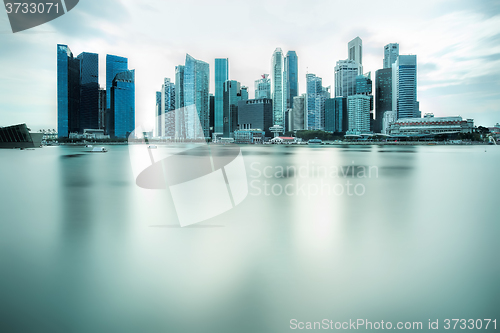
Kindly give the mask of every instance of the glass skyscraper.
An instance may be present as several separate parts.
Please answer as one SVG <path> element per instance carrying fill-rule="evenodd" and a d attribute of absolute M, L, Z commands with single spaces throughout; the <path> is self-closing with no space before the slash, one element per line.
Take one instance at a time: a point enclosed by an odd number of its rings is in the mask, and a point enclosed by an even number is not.
<path fill-rule="evenodd" d="M 359 72 L 360 68 L 359 64 L 353 60 L 341 60 L 337 62 L 335 68 L 335 97 L 347 97 L 356 94 L 356 78 Z"/>
<path fill-rule="evenodd" d="M 293 98 L 298 95 L 298 58 L 295 51 L 288 51 L 285 60 L 286 80 L 287 86 L 286 93 L 287 109 L 293 108 Z"/>
<path fill-rule="evenodd" d="M 271 98 L 271 82 L 268 74 L 263 74 L 261 78 L 261 79 L 255 81 L 255 99 L 270 98 Z"/>
<path fill-rule="evenodd" d="M 215 92 L 214 96 L 215 100 L 214 123 L 214 129 L 215 133 L 223 133 L 223 102 L 224 82 L 228 80 L 228 58 L 215 58 Z"/>
<path fill-rule="evenodd" d="M 374 131 L 378 133 L 382 132 L 382 127 L 383 123 L 384 113 L 388 111 L 392 111 L 392 68 L 385 68 L 376 71 L 375 78 L 375 126 Z"/>
<path fill-rule="evenodd" d="M 175 89 L 176 93 L 175 100 L 175 109 L 179 109 L 183 107 L 184 107 L 184 74 L 185 66 L 183 65 L 179 65 L 175 67 Z"/>
<path fill-rule="evenodd" d="M 112 86 L 112 82 L 117 74 L 128 70 L 128 59 L 123 57 L 108 54 L 106 57 L 106 76 L 107 104 L 107 108 L 111 108 L 111 95 L 110 91 Z"/>
<path fill-rule="evenodd" d="M 83 132 L 84 129 L 97 129 L 99 126 L 99 94 L 98 71 L 98 54 L 84 52 L 77 56 L 78 61 L 79 59 L 80 71 L 80 128 L 79 132 Z"/>
<path fill-rule="evenodd" d="M 399 55 L 399 44 L 397 43 L 391 43 L 384 46 L 384 50 L 383 69 L 392 68 L 392 64 L 395 63 Z"/>
<path fill-rule="evenodd" d="M 396 111 L 398 119 L 405 118 L 411 118 L 420 117 L 417 99 L 417 64 L 416 55 L 400 55 L 392 66 L 392 86 L 393 90 L 392 95 L 392 105 L 393 111 Z"/>
<path fill-rule="evenodd" d="M 307 130 L 324 130 L 324 125 L 325 101 L 328 96 L 325 95 L 325 89 L 322 85 L 322 78 L 318 77 L 314 74 L 306 74 L 307 90 L 306 98 L 307 118 Z"/>
<path fill-rule="evenodd" d="M 155 131 L 154 136 L 158 137 L 162 136 L 162 118 L 161 120 L 162 104 L 161 102 L 162 98 L 161 99 L 162 92 L 157 90 L 156 94 L 156 98 L 155 117 Z"/>
<path fill-rule="evenodd" d="M 199 117 L 199 122 L 203 131 L 204 137 L 210 137 L 209 128 L 209 64 L 205 62 L 197 60 L 188 54 L 187 53 L 184 71 L 184 105 L 185 109 L 184 116 L 185 134 L 187 138 L 196 138 L 199 131 L 195 117 Z"/>
<path fill-rule="evenodd" d="M 57 105 L 58 137 L 68 137 L 70 132 L 78 132 L 80 128 L 79 123 L 80 85 L 80 71 L 79 60 L 74 58 L 72 53 L 67 45 L 57 44 Z"/>
<path fill-rule="evenodd" d="M 282 50 L 278 46 L 275 50 L 272 57 L 271 66 L 271 92 L 273 103 L 273 124 L 276 125 L 282 126 L 284 131 L 285 126 L 284 121 L 284 113 L 286 109 L 286 80 L 284 74 L 284 58 Z"/>
<path fill-rule="evenodd" d="M 362 66 L 362 42 L 361 38 L 357 37 L 356 37 L 348 43 L 348 60 L 356 61 L 359 66 L 358 71 L 359 72 L 357 73 L 361 75 L 363 71 Z"/>
<path fill-rule="evenodd" d="M 130 133 L 135 129 L 135 70 L 128 70 L 117 74 L 112 81 L 110 101 L 111 99 L 111 119 L 112 123 L 110 135 L 119 138 L 127 138 Z"/>
<path fill-rule="evenodd" d="M 175 110 L 175 84 L 169 80 L 171 78 L 165 78 L 162 86 L 161 95 L 161 127 L 160 136 L 165 137 L 175 137 L 175 118 L 171 115 L 166 116 L 168 112 Z"/>

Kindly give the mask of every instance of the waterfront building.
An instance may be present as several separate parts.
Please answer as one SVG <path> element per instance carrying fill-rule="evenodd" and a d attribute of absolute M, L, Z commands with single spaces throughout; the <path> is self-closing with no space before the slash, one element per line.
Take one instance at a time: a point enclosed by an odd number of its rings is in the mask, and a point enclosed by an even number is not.
<path fill-rule="evenodd" d="M 234 80 L 229 80 L 224 83 L 223 102 L 223 138 L 229 138 L 234 136 L 234 132 L 238 127 L 238 101 L 248 100 L 248 91 L 246 87 L 241 87 L 240 83 Z"/>
<path fill-rule="evenodd" d="M 295 51 L 288 51 L 285 60 L 285 65 L 286 79 L 285 77 L 287 87 L 286 90 L 286 105 L 287 109 L 293 108 L 293 98 L 298 95 L 298 58 Z"/>
<path fill-rule="evenodd" d="M 306 105 L 307 107 L 306 98 L 307 94 L 303 94 L 300 96 L 295 96 L 294 98 L 292 112 L 292 122 L 290 130 L 292 131 L 303 130 L 307 128 L 307 122 L 306 120 L 307 116 L 307 112 Z"/>
<path fill-rule="evenodd" d="M 36 148 L 40 147 L 44 134 L 43 132 L 37 133 L 30 133 L 28 128 L 26 124 L 20 124 L 11 126 L 0 127 L 0 148 L 6 148 L 10 149 L 15 148 Z"/>
<path fill-rule="evenodd" d="M 336 97 L 334 98 L 329 98 L 325 100 L 325 131 L 333 133 L 341 133 L 345 132 L 348 127 L 347 120 L 348 120 L 347 109 L 347 98 L 341 97 Z"/>
<path fill-rule="evenodd" d="M 348 44 L 348 60 L 355 61 L 358 65 L 358 73 L 360 76 L 363 72 L 362 61 L 362 41 L 360 37 L 359 36 L 351 40 Z"/>
<path fill-rule="evenodd" d="M 212 135 L 215 131 L 215 97 L 213 94 L 209 94 L 209 106 L 210 112 L 209 119 L 210 137 L 212 137 Z"/>
<path fill-rule="evenodd" d="M 396 111 L 387 111 L 385 112 L 384 112 L 382 120 L 382 126 L 381 133 L 384 134 L 388 134 L 388 130 L 391 124 L 395 122 L 397 119 L 397 115 Z"/>
<path fill-rule="evenodd" d="M 417 101 L 417 64 L 416 55 L 400 55 L 392 66 L 392 110 L 397 112 L 398 119 L 420 117 L 419 107 Z"/>
<path fill-rule="evenodd" d="M 407 118 L 399 119 L 388 126 L 387 134 L 392 135 L 415 135 L 438 134 L 472 133 L 474 130 L 474 126 L 473 119 L 463 119 L 459 116 L 443 117 L 435 117 L 431 114 L 429 114 L 423 118 Z"/>
<path fill-rule="evenodd" d="M 318 77 L 314 74 L 310 73 L 306 74 L 307 90 L 307 107 L 307 130 L 324 130 L 324 125 L 325 101 L 328 96 L 328 89 L 322 86 L 322 78 Z"/>
<path fill-rule="evenodd" d="M 162 117 L 161 119 L 162 111 L 162 92 L 157 90 L 156 95 L 155 118 L 155 123 L 154 136 L 157 137 L 161 137 L 162 135 Z"/>
<path fill-rule="evenodd" d="M 107 108 L 109 109 L 111 106 L 111 92 L 112 82 L 118 73 L 123 72 L 128 70 L 128 59 L 120 56 L 106 54 L 106 84 Z"/>
<path fill-rule="evenodd" d="M 348 121 L 348 126 L 347 131 L 351 134 L 357 134 L 370 132 L 370 97 L 367 95 L 354 95 L 347 97 Z"/>
<path fill-rule="evenodd" d="M 196 118 L 198 118 L 201 129 L 205 138 L 209 137 L 209 64 L 200 60 L 197 60 L 187 53 L 184 69 L 184 119 L 183 123 L 185 137 L 191 139 L 198 138 L 200 131 L 198 127 L 198 122 Z"/>
<path fill-rule="evenodd" d="M 127 138 L 131 132 L 135 129 L 135 70 L 129 70 L 118 73 L 112 81 L 110 96 L 111 105 L 110 110 L 110 122 L 109 126 L 110 132 L 108 133 L 111 137 L 122 138 Z"/>
<path fill-rule="evenodd" d="M 261 79 L 255 81 L 255 99 L 270 98 L 271 98 L 271 81 L 268 74 L 263 74 L 261 78 Z"/>
<path fill-rule="evenodd" d="M 165 78 L 162 85 L 161 94 L 161 101 L 160 103 L 161 107 L 161 111 L 160 118 L 161 126 L 160 137 L 169 137 L 171 138 L 175 136 L 175 118 L 174 113 L 170 114 L 166 114 L 175 110 L 175 86 L 174 82 L 171 82 L 170 78 Z"/>
<path fill-rule="evenodd" d="M 259 129 L 264 131 L 266 137 L 271 137 L 272 134 L 269 128 L 273 126 L 272 117 L 273 108 L 272 105 L 272 99 L 268 98 L 264 98 L 260 99 L 251 99 L 238 101 L 238 126 L 240 130 L 255 129 Z"/>
<path fill-rule="evenodd" d="M 392 68 L 384 68 L 376 71 L 375 78 L 375 123 L 374 132 L 380 133 L 383 128 L 383 121 L 385 112 L 393 110 L 392 103 Z"/>
<path fill-rule="evenodd" d="M 234 142 L 237 144 L 260 144 L 264 142 L 265 138 L 265 133 L 263 130 L 259 129 L 239 129 L 241 130 L 236 130 L 234 133 Z"/>
<path fill-rule="evenodd" d="M 341 60 L 336 62 L 334 77 L 335 75 L 335 97 L 347 97 L 356 94 L 356 78 L 360 70 L 360 67 L 356 61 L 352 60 Z"/>
<path fill-rule="evenodd" d="M 79 60 L 75 58 L 67 45 L 57 44 L 57 119 L 58 123 L 57 131 L 59 137 L 68 137 L 70 132 L 77 132 L 80 130 L 79 115 L 80 93 L 80 73 Z"/>
<path fill-rule="evenodd" d="M 102 130 L 106 131 L 105 125 L 106 123 L 106 116 L 107 112 L 106 103 L 106 89 L 99 87 L 98 94 L 98 129 L 102 129 Z"/>
<path fill-rule="evenodd" d="M 180 109 L 184 107 L 184 74 L 185 66 L 183 65 L 179 65 L 175 67 L 175 89 L 176 93 L 175 100 L 175 109 Z"/>
<path fill-rule="evenodd" d="M 99 94 L 98 71 L 98 54 L 92 53 L 84 52 L 77 56 L 79 62 L 80 94 L 80 100 L 79 113 L 80 123 L 78 132 L 83 132 L 83 129 L 97 129 L 99 126 Z"/>
<path fill-rule="evenodd" d="M 273 101 L 273 121 L 274 125 L 281 126 L 284 130 L 284 113 L 286 109 L 286 82 L 284 70 L 284 58 L 282 50 L 278 47 L 274 51 L 271 62 L 271 97 Z"/>
<path fill-rule="evenodd" d="M 399 44 L 397 43 L 391 43 L 384 46 L 384 54 L 383 65 L 383 69 L 390 69 L 392 68 L 392 64 L 395 63 L 399 55 Z"/>
<path fill-rule="evenodd" d="M 217 133 L 223 133 L 223 100 L 224 84 L 228 79 L 228 73 L 229 75 L 228 66 L 228 58 L 215 58 L 215 103 L 214 118 L 214 131 Z"/>

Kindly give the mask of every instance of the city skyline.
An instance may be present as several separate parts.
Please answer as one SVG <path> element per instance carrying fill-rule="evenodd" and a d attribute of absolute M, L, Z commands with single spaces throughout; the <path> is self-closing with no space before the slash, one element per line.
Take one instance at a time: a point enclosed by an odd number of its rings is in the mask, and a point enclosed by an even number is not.
<path fill-rule="evenodd" d="M 249 18 L 239 18 L 246 37 L 241 40 L 231 38 L 232 33 L 220 30 L 214 19 L 220 15 L 227 16 L 238 9 L 228 3 L 217 2 L 193 13 L 193 19 L 208 23 L 201 13 L 213 13 L 208 28 L 197 36 L 193 28 L 187 28 L 176 36 L 159 34 L 153 31 L 156 24 L 150 17 L 158 15 L 146 8 L 155 6 L 158 12 L 166 11 L 166 7 L 173 6 L 172 12 L 182 11 L 187 4 L 149 3 L 141 8 L 131 1 L 111 2 L 97 6 L 95 2 L 82 3 L 69 14 L 24 33 L 8 34 L 8 21 L 5 14 L 0 14 L 0 38 L 7 47 L 0 57 L 2 63 L 9 64 L 2 75 L 0 102 L 3 126 L 26 121 L 32 129 L 56 128 L 56 63 L 54 59 L 54 44 L 71 45 L 73 53 L 91 52 L 99 54 L 99 63 L 105 64 L 105 54 L 119 54 L 129 59 L 129 68 L 136 68 L 136 107 L 138 123 L 146 123 L 153 129 L 154 95 L 165 77 L 175 78 L 175 66 L 183 62 L 186 52 L 210 64 L 210 92 L 214 94 L 214 58 L 230 58 L 229 77 L 250 88 L 249 95 L 254 96 L 253 82 L 263 73 L 270 73 L 269 58 L 275 48 L 296 51 L 300 59 L 298 65 L 299 95 L 305 92 L 307 71 L 322 77 L 324 86 L 334 86 L 334 67 L 337 60 L 347 59 L 346 44 L 358 35 L 363 41 L 363 72 L 374 72 L 382 67 L 384 46 L 390 43 L 399 43 L 401 54 L 418 54 L 418 98 L 422 113 L 431 112 L 439 116 L 454 115 L 475 119 L 478 125 L 492 125 L 498 122 L 498 108 L 499 102 L 497 77 L 500 51 L 497 46 L 498 34 L 494 28 L 500 21 L 500 8 L 494 1 L 460 2 L 451 7 L 447 1 L 432 2 L 434 11 L 427 10 L 431 3 L 425 1 L 411 12 L 392 17 L 402 5 L 396 4 L 386 13 L 376 7 L 385 7 L 380 4 L 363 3 L 363 8 L 380 15 L 372 19 L 363 10 L 356 22 L 326 14 L 330 10 L 334 13 L 342 9 L 323 2 L 316 2 L 307 6 L 299 2 L 287 7 L 290 15 L 286 18 L 280 18 L 282 25 L 276 30 L 271 29 L 280 2 L 258 4 L 265 24 L 257 25 L 249 24 L 258 11 L 248 5 L 238 8 L 251 14 Z M 152 21 L 151 25 L 129 24 L 127 17 L 133 14 L 141 22 Z M 99 84 L 104 87 L 105 69 L 99 66 Z M 25 90 L 33 91 L 30 101 L 21 97 Z M 117 11 L 112 21 L 104 14 L 111 10 Z M 298 17 L 302 17 L 301 24 L 294 26 Z M 222 13 L 216 13 L 215 9 L 224 6 Z M 392 29 L 393 24 L 400 24 L 400 29 Z M 89 23 L 85 23 L 89 15 L 94 15 Z M 388 20 L 380 24 L 381 16 Z M 215 40 L 216 31 L 222 34 Z M 173 15 L 174 24 L 179 19 Z M 99 16 L 98 7 L 104 13 Z"/>

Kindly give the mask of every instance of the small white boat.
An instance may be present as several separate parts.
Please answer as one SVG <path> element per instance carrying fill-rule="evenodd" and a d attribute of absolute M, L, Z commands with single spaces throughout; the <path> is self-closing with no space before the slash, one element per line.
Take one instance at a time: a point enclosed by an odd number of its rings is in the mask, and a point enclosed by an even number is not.
<path fill-rule="evenodd" d="M 87 148 L 91 148 L 94 146 L 92 145 L 88 144 L 84 146 Z"/>
<path fill-rule="evenodd" d="M 107 152 L 107 149 L 103 147 L 97 147 L 93 148 L 91 152 L 103 152 L 101 153 Z"/>
<path fill-rule="evenodd" d="M 157 146 L 155 145 L 149 145 L 148 148 L 151 149 L 157 149 Z"/>

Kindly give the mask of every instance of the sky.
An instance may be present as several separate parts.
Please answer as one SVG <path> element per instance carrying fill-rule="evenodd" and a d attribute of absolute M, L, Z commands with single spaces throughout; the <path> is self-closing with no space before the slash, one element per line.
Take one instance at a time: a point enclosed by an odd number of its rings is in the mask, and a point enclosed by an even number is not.
<path fill-rule="evenodd" d="M 82 52 L 99 53 L 99 84 L 105 88 L 105 54 L 121 55 L 129 59 L 129 69 L 136 69 L 136 124 L 152 130 L 156 98 L 154 93 L 160 90 L 164 77 L 175 79 L 175 66 L 185 62 L 186 53 L 210 64 L 210 92 L 214 92 L 214 58 L 229 58 L 229 78 L 249 87 L 250 98 L 254 97 L 254 83 L 263 73 L 270 73 L 272 55 L 276 47 L 297 52 L 299 64 L 299 93 L 305 93 L 305 73 L 313 73 L 323 78 L 323 86 L 334 86 L 334 69 L 336 62 L 347 58 L 347 43 L 358 35 L 363 40 L 363 70 L 375 76 L 375 71 L 382 68 L 383 46 L 389 43 L 400 43 L 400 54 L 417 54 L 417 95 L 422 113 L 433 113 L 437 116 L 460 116 L 474 119 L 475 125 L 492 126 L 500 122 L 500 0 L 422 0 L 416 1 L 386 0 L 382 1 L 360 0 L 353 2 L 330 0 L 297 0 L 211 1 L 189 0 L 176 1 L 148 0 L 81 0 L 74 9 L 53 21 L 13 35 L 5 10 L 0 10 L 0 127 L 24 122 L 33 130 L 57 128 L 56 44 L 67 44 L 75 57 Z"/>

